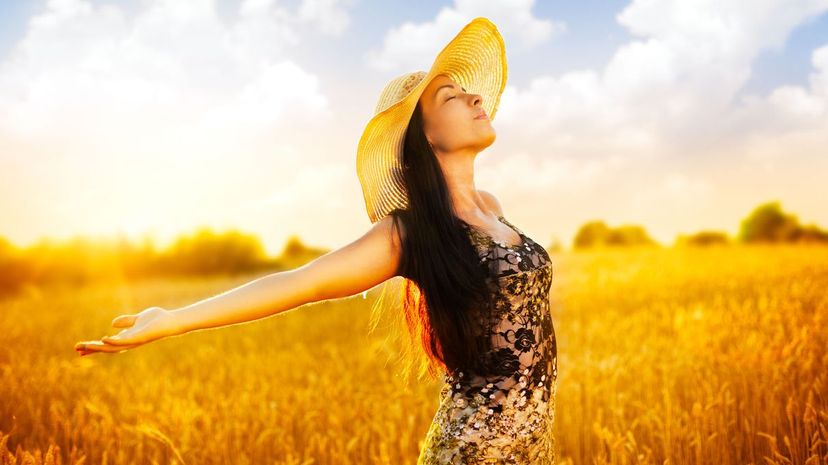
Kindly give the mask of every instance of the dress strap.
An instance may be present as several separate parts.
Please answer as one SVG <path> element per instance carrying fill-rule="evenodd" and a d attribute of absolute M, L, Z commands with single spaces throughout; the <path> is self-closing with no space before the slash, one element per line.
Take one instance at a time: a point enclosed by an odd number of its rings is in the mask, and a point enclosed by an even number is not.
<path fill-rule="evenodd" d="M 498 214 L 498 220 L 513 229 L 520 237 L 521 242 L 517 245 L 511 244 L 506 244 L 505 242 L 497 241 L 487 233 L 474 226 L 467 223 L 463 220 L 458 218 L 461 224 L 466 230 L 470 232 L 471 236 L 479 242 L 488 246 L 497 245 L 507 249 L 514 249 L 524 247 L 529 239 L 516 227 L 506 220 L 504 216 Z"/>
<path fill-rule="evenodd" d="M 522 230 L 521 230 L 516 226 L 510 222 L 503 216 L 502 215 L 497 217 L 508 226 L 515 230 L 519 235 L 524 236 L 524 234 Z"/>

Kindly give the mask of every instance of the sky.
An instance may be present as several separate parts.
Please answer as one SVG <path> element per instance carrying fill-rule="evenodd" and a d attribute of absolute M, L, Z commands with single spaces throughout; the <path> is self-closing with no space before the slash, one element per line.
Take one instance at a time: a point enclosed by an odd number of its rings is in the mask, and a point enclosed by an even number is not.
<path fill-rule="evenodd" d="M 337 248 L 357 239 L 371 227 L 355 168 L 356 145 L 387 81 L 406 72 L 429 69 L 437 53 L 474 17 L 485 16 L 494 22 L 505 40 L 509 75 L 493 125 L 497 140 L 475 158 L 475 185 L 496 195 L 508 219 L 540 244 L 560 241 L 568 247 L 580 225 L 598 219 L 611 225 L 640 224 L 659 242 L 671 244 L 676 235 L 711 229 L 736 234 L 740 220 L 761 203 L 775 199 L 802 221 L 828 227 L 828 182 L 828 1 L 769 0 L 493 1 L 248 0 L 37 0 L 0 2 L 0 236 L 24 247 L 42 238 L 152 236 L 161 243 L 205 225 L 220 230 L 235 228 L 258 235 L 269 253 L 276 254 L 294 233 L 313 246 Z"/>

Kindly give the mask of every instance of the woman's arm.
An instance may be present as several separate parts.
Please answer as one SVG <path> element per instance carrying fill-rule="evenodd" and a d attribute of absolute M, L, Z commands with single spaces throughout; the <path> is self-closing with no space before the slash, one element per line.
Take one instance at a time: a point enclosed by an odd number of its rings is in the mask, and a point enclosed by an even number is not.
<path fill-rule="evenodd" d="M 210 298 L 170 311 L 177 329 L 176 334 L 182 334 L 190 331 L 224 326 L 264 318 L 308 303 L 354 295 L 371 288 L 395 276 L 399 260 L 399 244 L 391 230 L 391 217 L 387 216 L 372 226 L 363 236 L 341 248 L 330 252 L 296 269 L 272 273 Z"/>
<path fill-rule="evenodd" d="M 193 331 L 230 325 L 264 318 L 308 303 L 358 294 L 395 276 L 399 263 L 401 231 L 392 231 L 392 217 L 388 215 L 376 223 L 361 237 L 343 247 L 325 254 L 298 268 L 274 273 L 256 279 L 212 297 L 172 310 L 152 307 L 133 315 L 121 315 L 113 320 L 113 327 L 125 329 L 115 336 L 105 336 L 99 341 L 87 341 L 76 344 L 75 348 L 83 355 L 92 352 L 120 352 L 161 338 L 183 334 Z"/>

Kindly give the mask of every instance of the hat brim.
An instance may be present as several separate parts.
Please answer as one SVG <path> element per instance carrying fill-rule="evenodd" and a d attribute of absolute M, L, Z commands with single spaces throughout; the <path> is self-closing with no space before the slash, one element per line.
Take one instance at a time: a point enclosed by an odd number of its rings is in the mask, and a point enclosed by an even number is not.
<path fill-rule="evenodd" d="M 438 54 L 428 72 L 407 96 L 375 115 L 365 127 L 357 148 L 357 172 L 362 188 L 368 214 L 372 224 L 378 221 L 394 209 L 408 206 L 402 171 L 402 152 L 405 133 L 417 102 L 428 83 L 437 75 L 445 74 L 468 91 L 482 95 L 482 106 L 491 121 L 495 117 L 508 76 L 504 40 L 495 26 L 488 18 L 478 17 L 466 25 Z"/>

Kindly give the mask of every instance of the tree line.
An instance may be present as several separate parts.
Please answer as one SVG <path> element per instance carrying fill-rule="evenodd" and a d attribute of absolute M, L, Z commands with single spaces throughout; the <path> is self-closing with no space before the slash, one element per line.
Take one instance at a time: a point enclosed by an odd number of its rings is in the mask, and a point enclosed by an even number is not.
<path fill-rule="evenodd" d="M 674 241 L 673 246 L 699 246 L 758 243 L 828 243 L 828 232 L 814 224 L 802 225 L 796 215 L 784 212 L 779 201 L 770 201 L 755 208 L 740 223 L 738 233 L 734 236 L 723 231 L 703 230 L 688 234 L 679 234 Z M 662 246 L 650 236 L 645 228 L 639 225 L 622 225 L 610 228 L 604 221 L 596 220 L 588 222 L 578 229 L 573 242 L 573 249 L 584 249 L 621 246 Z"/>
<path fill-rule="evenodd" d="M 204 227 L 188 235 L 181 236 L 168 246 L 160 249 L 150 238 L 135 244 L 123 238 L 112 240 L 78 237 L 61 242 L 44 239 L 28 247 L 20 248 L 0 236 L 0 295 L 14 292 L 25 286 L 57 282 L 78 285 L 95 281 L 128 281 L 142 278 L 163 276 L 176 277 L 245 273 L 259 271 L 293 269 L 329 251 L 328 249 L 308 246 L 295 235 L 290 237 L 276 257 L 267 256 L 258 236 L 233 230 L 220 232 Z M 815 242 L 828 243 L 828 232 L 813 224 L 802 225 L 795 215 L 784 212 L 778 201 L 760 205 L 741 221 L 738 234 L 733 238 L 725 232 L 705 230 L 677 236 L 674 246 L 702 246 L 739 243 L 794 243 Z M 588 221 L 577 231 L 572 244 L 572 250 L 606 247 L 663 246 L 649 236 L 644 226 L 634 225 L 608 226 L 604 221 Z M 554 240 L 548 245 L 547 250 L 561 250 L 561 244 Z"/>

